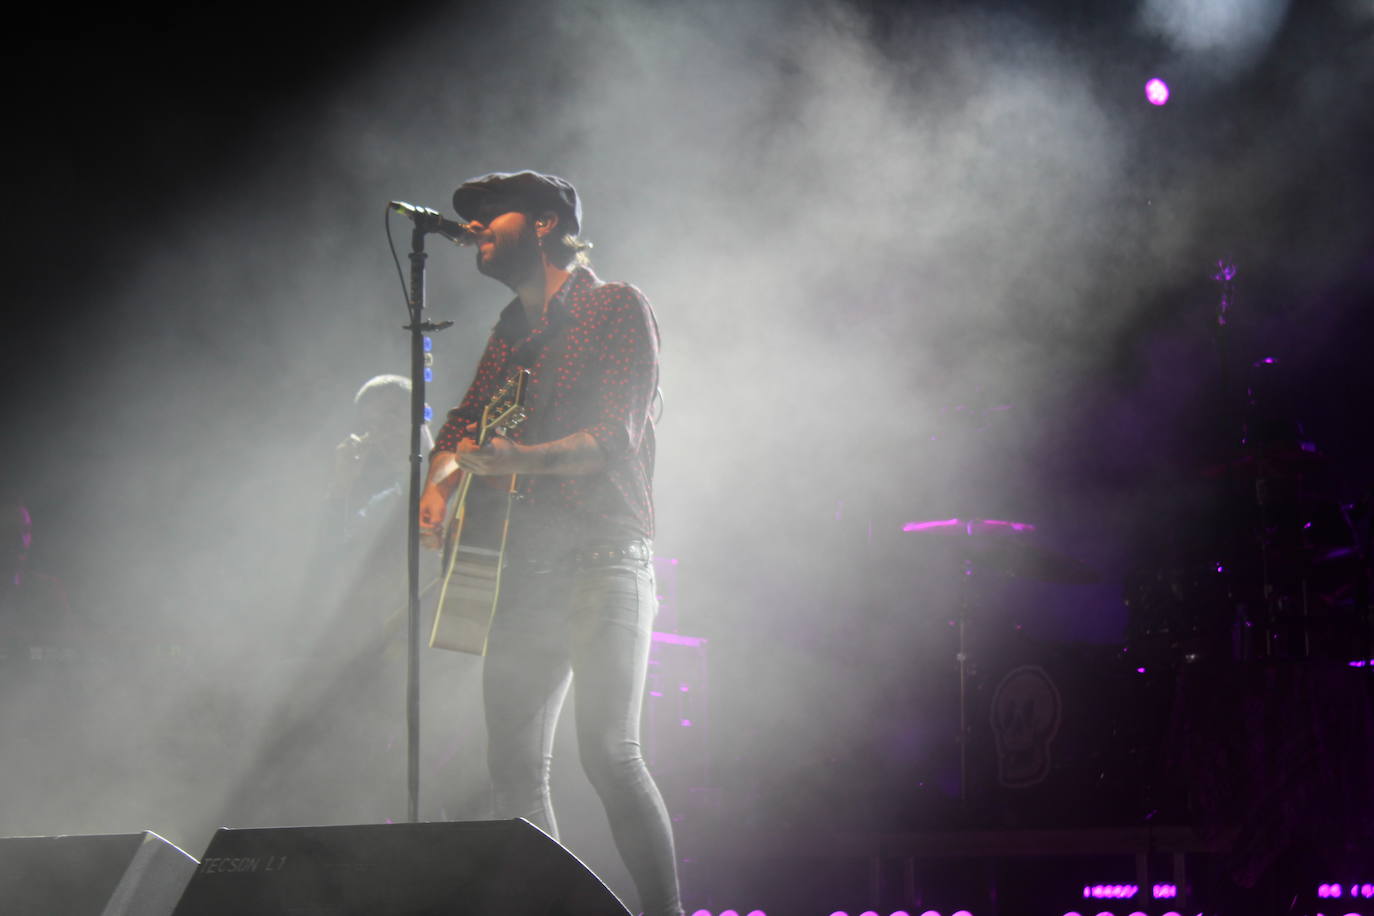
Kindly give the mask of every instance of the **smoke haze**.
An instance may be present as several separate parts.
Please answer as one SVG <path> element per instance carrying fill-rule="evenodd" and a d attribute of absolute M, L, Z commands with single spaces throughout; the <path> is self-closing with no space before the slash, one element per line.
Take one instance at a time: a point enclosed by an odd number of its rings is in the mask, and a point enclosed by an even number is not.
<path fill-rule="evenodd" d="M 6 832 L 70 833 L 156 829 L 197 855 L 216 824 L 276 823 L 272 798 L 251 791 L 281 737 L 283 704 L 307 703 L 302 656 L 332 625 L 310 562 L 333 445 L 350 430 L 352 392 L 379 372 L 408 373 L 404 296 L 383 235 L 383 205 L 394 198 L 445 210 L 459 182 L 487 171 L 532 168 L 567 176 L 582 195 L 597 273 L 644 289 L 663 329 L 663 403 L 656 482 L 660 555 L 679 558 L 680 629 L 712 640 L 720 730 L 722 772 L 751 754 L 806 760 L 810 741 L 836 745 L 895 726 L 875 698 L 920 697 L 947 650 L 941 628 L 955 598 L 942 554 L 900 534 L 903 521 L 972 516 L 1032 521 L 1058 547 L 1103 571 L 1103 588 L 992 592 L 988 602 L 1047 611 L 1047 631 L 1108 643 L 1121 637 L 1120 569 L 1156 467 L 1197 451 L 1218 381 L 1209 335 L 1219 291 L 1209 278 L 1219 257 L 1240 264 L 1239 346 L 1247 363 L 1271 342 L 1289 346 L 1300 367 L 1321 364 L 1332 339 L 1361 340 L 1348 303 L 1370 287 L 1369 169 L 1351 152 L 1370 141 L 1368 23 L 1345 46 L 1320 44 L 1341 19 L 1270 5 L 1263 34 L 1227 65 L 1205 45 L 1161 37 L 1178 22 L 1177 3 L 1100 19 L 1039 4 L 664 3 L 524 1 L 480 6 L 427 5 L 405 26 L 390 22 L 301 78 L 265 50 L 264 78 L 252 81 L 253 45 L 223 63 L 242 75 L 175 82 L 170 71 L 136 85 L 171 92 L 144 121 L 126 97 L 127 143 L 142 171 L 93 190 L 123 202 L 116 233 L 80 240 L 58 299 L 71 317 L 61 327 L 10 317 L 11 472 L 36 512 L 35 560 L 69 582 L 74 613 L 142 652 L 143 670 L 101 669 L 107 688 L 58 713 L 72 756 L 3 779 L 31 799 Z M 463 391 L 506 292 L 477 275 L 469 252 L 431 236 L 427 288 L 431 317 L 456 323 L 435 337 L 434 427 Z M 478 733 L 470 662 L 428 653 L 429 814 L 482 816 L 479 739 L 454 749 L 454 732 Z M 625 882 L 603 829 L 576 826 L 589 790 L 567 774 L 570 845 L 620 892 Z M 1164 62 L 1210 78 L 1178 82 L 1169 107 L 1147 106 L 1140 86 Z M 372 787 L 322 787 L 313 823 L 357 816 L 346 801 Z M 939 728 L 909 706 L 916 759 L 935 754 Z M 14 312 L 34 315 L 53 281 L 35 271 Z M 48 162 L 45 180 L 97 184 L 78 162 Z M 30 690 L 4 701 L 13 722 L 35 714 Z M 357 726 L 392 742 L 397 728 L 384 718 Z M 1329 440 L 1357 446 L 1328 408 Z M 403 267 L 409 224 L 390 218 Z M 328 590 L 347 590 L 353 570 L 333 568 Z M 301 49 L 332 33 L 304 22 Z M 171 141 L 183 132 L 198 155 L 188 163 Z"/>

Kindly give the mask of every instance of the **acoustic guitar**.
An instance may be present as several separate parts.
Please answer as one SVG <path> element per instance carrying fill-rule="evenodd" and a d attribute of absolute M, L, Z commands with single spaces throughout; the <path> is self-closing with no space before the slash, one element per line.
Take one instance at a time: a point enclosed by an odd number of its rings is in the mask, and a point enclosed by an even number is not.
<path fill-rule="evenodd" d="M 516 476 L 480 479 L 474 487 L 474 475 L 460 470 L 461 477 L 447 505 L 440 576 L 441 586 L 430 642 L 430 647 L 483 655 L 497 603 L 512 503 L 516 490 Z M 526 419 L 525 394 L 531 371 L 519 368 L 485 405 L 476 433 L 478 446 L 486 444 L 493 435 L 503 435 Z"/>

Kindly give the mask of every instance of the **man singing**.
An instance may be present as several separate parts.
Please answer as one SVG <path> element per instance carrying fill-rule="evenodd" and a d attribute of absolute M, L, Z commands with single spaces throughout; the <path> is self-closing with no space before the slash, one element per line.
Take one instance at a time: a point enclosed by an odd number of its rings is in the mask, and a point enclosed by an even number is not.
<path fill-rule="evenodd" d="M 570 684 L 576 677 L 576 722 L 582 765 L 605 806 L 614 839 L 638 890 L 644 916 L 681 916 L 671 828 L 664 804 L 641 755 L 639 725 L 656 597 L 652 560 L 654 432 L 650 414 L 658 383 L 658 330 L 644 295 L 630 285 L 601 282 L 586 265 L 579 198 L 571 184 L 555 176 L 527 171 L 489 174 L 464 182 L 454 193 L 454 210 L 471 225 L 478 270 L 515 292 L 492 332 L 470 388 L 438 435 L 419 512 L 426 543 L 437 546 L 446 500 L 458 481 L 457 468 L 479 477 L 518 475 L 498 608 L 487 645 L 483 677 L 489 763 L 498 817 L 524 817 L 557 838 L 549 781 L 555 725 Z M 517 368 L 530 369 L 525 422 L 478 448 L 473 435 L 484 406 Z"/>

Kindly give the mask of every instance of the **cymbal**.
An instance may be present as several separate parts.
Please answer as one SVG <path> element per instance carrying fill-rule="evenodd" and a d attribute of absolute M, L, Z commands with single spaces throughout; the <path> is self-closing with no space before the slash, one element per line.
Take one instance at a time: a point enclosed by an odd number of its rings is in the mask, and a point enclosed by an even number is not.
<path fill-rule="evenodd" d="M 1035 524 L 1005 520 L 952 518 L 948 519 L 909 522 L 902 527 L 904 532 L 939 538 L 956 546 L 964 559 L 977 567 L 986 567 L 1014 577 L 1059 584 L 1095 584 L 1101 581 L 1097 572 L 1083 562 L 1037 542 Z"/>

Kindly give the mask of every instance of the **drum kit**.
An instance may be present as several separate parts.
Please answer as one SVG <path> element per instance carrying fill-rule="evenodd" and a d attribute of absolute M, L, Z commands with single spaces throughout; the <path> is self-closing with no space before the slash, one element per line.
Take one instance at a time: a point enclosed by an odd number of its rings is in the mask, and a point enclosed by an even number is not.
<path fill-rule="evenodd" d="M 1109 575 L 1054 545 L 1033 521 L 961 516 L 907 522 L 902 528 L 906 552 L 933 555 L 941 569 L 958 576 L 957 609 L 947 617 L 957 636 L 959 801 L 969 814 L 971 776 L 976 794 L 989 783 L 980 737 L 993 748 L 996 789 L 1025 788 L 1045 779 L 1046 749 L 1077 706 L 1080 715 L 1104 716 L 1110 690 L 1127 705 L 1151 707 L 1155 718 L 1167 717 L 1175 680 L 1183 674 L 1254 663 L 1374 668 L 1374 494 L 1352 499 L 1329 457 L 1307 439 L 1278 360 L 1263 357 L 1236 373 L 1229 364 L 1230 311 L 1235 267 L 1218 261 L 1222 300 L 1214 324 L 1221 361 L 1219 407 L 1228 416 L 1212 419 L 1209 430 L 1234 430 L 1212 459 L 1178 458 L 1163 467 L 1164 490 L 1114 551 L 1118 566 Z M 1050 646 L 1000 625 L 977 627 L 987 610 L 974 605 L 995 593 L 978 586 L 995 580 L 1072 586 L 1115 585 L 1125 627 L 1119 642 L 1096 654 L 1077 645 Z M 1145 749 L 1156 726 L 1138 709 L 1113 713 L 1134 720 L 1120 730 Z M 1073 697 L 1055 680 L 1081 661 L 1094 670 L 1077 681 L 1083 697 Z M 1121 723 L 1092 722 L 1090 731 L 1102 733 Z M 1082 594 L 1086 600 L 1063 603 L 1090 608 L 1097 596 Z"/>
<path fill-rule="evenodd" d="M 1190 665 L 1290 661 L 1318 664 L 1372 664 L 1370 550 L 1360 532 L 1359 509 L 1339 500 L 1326 456 L 1306 441 L 1289 442 L 1255 434 L 1259 427 L 1251 424 L 1249 441 L 1224 460 L 1207 463 L 1188 473 L 1200 491 L 1220 495 L 1204 501 L 1205 509 L 1172 519 L 1171 523 L 1209 531 L 1203 536 L 1172 539 L 1187 548 L 1151 551 L 1123 577 L 1120 599 L 1126 604 L 1126 633 L 1117 653 L 1123 670 L 1168 675 Z M 1053 546 L 1034 523 L 1002 519 L 953 517 L 907 522 L 902 529 L 915 547 L 944 550 L 943 567 L 959 575 L 958 609 L 949 619 L 957 626 L 959 799 L 968 802 L 970 776 L 969 735 L 990 723 L 971 721 L 971 707 L 982 717 L 995 665 L 974 666 L 970 641 L 976 582 L 991 578 L 1073 586 L 1102 585 L 1104 576 L 1089 564 Z M 1054 684 L 1041 684 L 1043 672 L 1023 666 L 1020 671 L 1022 701 L 1058 713 Z"/>
<path fill-rule="evenodd" d="M 1138 657 L 1153 661 L 1226 663 L 1271 660 L 1359 663 L 1371 657 L 1369 551 L 1358 530 L 1355 504 L 1344 502 L 1330 489 L 1328 459 L 1315 449 L 1264 447 L 1246 450 L 1235 459 L 1206 467 L 1201 476 L 1214 482 L 1222 495 L 1218 517 L 1209 520 L 1215 536 L 1205 546 L 1153 565 L 1140 564 L 1125 581 L 1125 599 L 1130 611 L 1128 639 Z"/>
<path fill-rule="evenodd" d="M 998 519 L 955 518 L 907 522 L 902 531 L 946 551 L 946 558 L 960 575 L 958 605 L 953 621 L 957 628 L 958 716 L 958 743 L 959 754 L 958 787 L 960 804 L 968 804 L 970 788 L 970 750 L 972 682 L 976 672 L 971 651 L 970 634 L 974 603 L 973 589 L 975 581 L 987 576 L 994 576 L 1066 585 L 1086 585 L 1100 583 L 1101 576 L 1087 564 L 1047 544 L 1032 523 Z M 1051 681 L 1043 689 L 1045 696 L 1057 695 Z"/>

